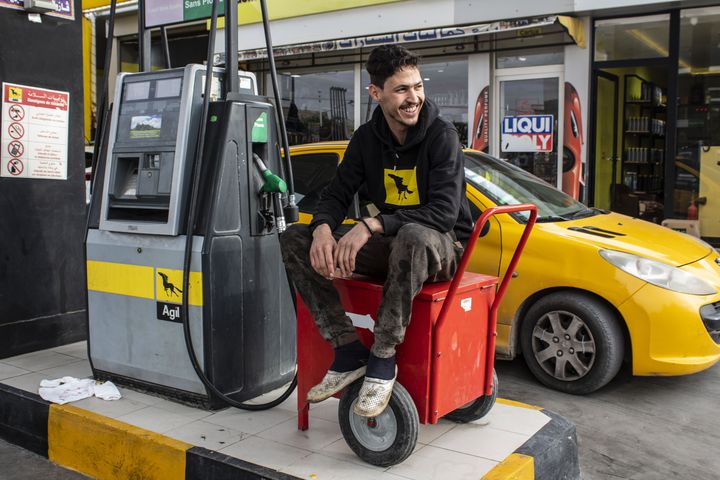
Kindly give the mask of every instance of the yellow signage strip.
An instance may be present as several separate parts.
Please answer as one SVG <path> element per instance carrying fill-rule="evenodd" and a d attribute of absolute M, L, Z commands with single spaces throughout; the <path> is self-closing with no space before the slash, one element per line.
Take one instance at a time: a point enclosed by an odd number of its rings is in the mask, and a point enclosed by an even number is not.
<path fill-rule="evenodd" d="M 82 0 L 82 11 L 86 10 L 105 7 L 109 7 L 111 4 L 111 0 Z M 119 5 L 126 2 L 131 0 L 118 0 L 117 3 Z"/>
<path fill-rule="evenodd" d="M 167 269 L 160 267 L 142 266 L 101 261 L 87 260 L 87 278 L 88 290 L 92 291 L 122 295 L 178 304 L 182 303 L 182 270 Z M 189 285 L 189 305 L 198 306 L 203 306 L 202 272 L 190 272 Z"/>
<path fill-rule="evenodd" d="M 270 20 L 284 19 L 348 9 L 397 2 L 402 0 L 304 0 L 300 1 L 294 0 L 275 0 L 267 2 L 268 16 Z M 238 25 L 246 25 L 261 22 L 262 18 L 259 0 L 241 0 L 238 6 Z M 218 28 L 224 28 L 224 16 L 218 19 Z M 207 24 L 209 29 L 209 20 Z"/>

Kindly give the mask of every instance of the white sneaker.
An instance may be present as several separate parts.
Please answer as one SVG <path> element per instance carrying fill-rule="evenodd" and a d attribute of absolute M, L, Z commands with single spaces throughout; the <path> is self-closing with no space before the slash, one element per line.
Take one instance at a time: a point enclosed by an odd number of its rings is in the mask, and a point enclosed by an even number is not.
<path fill-rule="evenodd" d="M 353 409 L 354 413 L 360 416 L 367 417 L 375 417 L 381 414 L 385 409 L 389 403 L 391 397 L 394 384 L 397 377 L 397 368 L 396 366 L 395 376 L 389 380 L 374 378 L 366 376 Z"/>
<path fill-rule="evenodd" d="M 323 401 L 344 389 L 358 379 L 365 375 L 366 369 L 366 365 L 355 370 L 346 372 L 339 372 L 328 370 L 321 382 L 310 389 L 307 394 L 307 401 L 310 403 L 315 403 Z"/>

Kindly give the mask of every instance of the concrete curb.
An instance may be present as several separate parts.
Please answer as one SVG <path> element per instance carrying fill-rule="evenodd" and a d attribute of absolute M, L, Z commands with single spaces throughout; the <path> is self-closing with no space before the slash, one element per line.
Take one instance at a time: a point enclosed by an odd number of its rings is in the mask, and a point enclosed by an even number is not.
<path fill-rule="evenodd" d="M 59 465 L 98 479 L 115 480 L 141 478 L 148 480 L 252 480 L 256 479 L 291 480 L 299 478 L 281 472 L 183 442 L 70 405 L 55 405 L 41 399 L 38 395 L 0 383 L 0 436 L 8 441 L 48 458 Z M 513 453 L 484 476 L 483 480 L 579 480 L 579 472 L 575 426 L 559 415 L 527 405 L 498 400 L 516 406 L 540 410 L 550 418 L 550 422 Z"/>

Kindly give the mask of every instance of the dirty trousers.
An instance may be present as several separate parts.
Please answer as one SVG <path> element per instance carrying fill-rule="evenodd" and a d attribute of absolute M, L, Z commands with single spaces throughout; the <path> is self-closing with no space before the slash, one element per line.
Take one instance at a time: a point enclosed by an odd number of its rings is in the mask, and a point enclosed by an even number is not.
<path fill-rule="evenodd" d="M 445 281 L 453 277 L 463 251 L 462 245 L 457 242 L 453 233 L 441 233 L 433 229 L 417 224 L 406 224 L 393 236 L 373 235 L 356 256 L 355 273 L 377 278 L 385 278 L 382 300 L 377 313 L 374 334 L 375 339 L 372 349 L 374 355 L 381 358 L 394 356 L 396 346 L 402 342 L 410 319 L 413 298 L 419 293 L 425 281 Z M 344 310 L 337 291 L 331 282 L 314 271 L 310 263 L 309 252 L 313 239 L 308 225 L 296 224 L 287 229 L 280 237 L 282 253 L 286 268 L 300 295 L 309 309 L 322 336 L 335 348 L 358 339 L 355 328 Z M 340 225 L 333 234 L 338 241 L 353 225 Z"/>

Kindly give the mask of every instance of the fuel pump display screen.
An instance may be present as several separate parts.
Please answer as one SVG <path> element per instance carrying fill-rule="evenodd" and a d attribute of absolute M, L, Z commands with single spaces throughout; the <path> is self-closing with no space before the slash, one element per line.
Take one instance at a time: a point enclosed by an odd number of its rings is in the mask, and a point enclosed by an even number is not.
<path fill-rule="evenodd" d="M 181 93 L 182 78 L 171 78 L 173 79 L 159 80 L 156 82 L 154 98 L 179 97 Z"/>
<path fill-rule="evenodd" d="M 127 82 L 124 86 L 117 131 L 116 146 L 126 146 L 133 149 L 142 144 L 148 147 L 173 146 L 176 141 L 177 130 L 180 117 L 180 109 L 183 81 L 183 76 L 178 76 L 147 80 Z"/>
<path fill-rule="evenodd" d="M 150 81 L 140 82 L 129 83 L 125 85 L 124 96 L 125 101 L 131 101 L 144 100 L 149 98 L 150 86 Z"/>
<path fill-rule="evenodd" d="M 130 122 L 129 139 L 136 139 L 160 138 L 162 123 L 162 115 L 158 114 L 152 115 L 131 116 Z"/>

